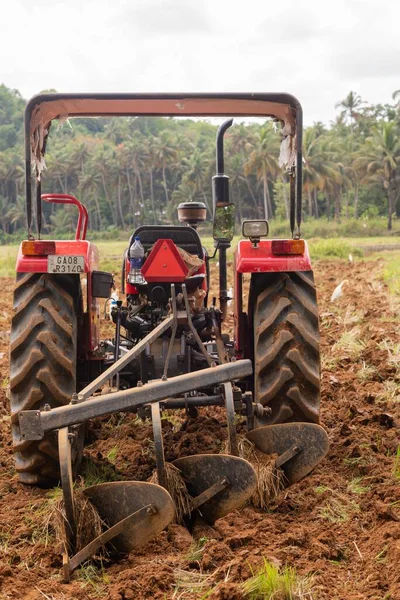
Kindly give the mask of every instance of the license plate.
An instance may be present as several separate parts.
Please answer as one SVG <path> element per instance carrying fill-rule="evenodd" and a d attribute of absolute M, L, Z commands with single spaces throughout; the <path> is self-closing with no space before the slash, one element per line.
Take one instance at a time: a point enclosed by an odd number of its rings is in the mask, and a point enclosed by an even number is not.
<path fill-rule="evenodd" d="M 77 274 L 85 272 L 85 267 L 84 256 L 66 255 L 49 255 L 47 269 L 48 273 L 75 273 Z"/>

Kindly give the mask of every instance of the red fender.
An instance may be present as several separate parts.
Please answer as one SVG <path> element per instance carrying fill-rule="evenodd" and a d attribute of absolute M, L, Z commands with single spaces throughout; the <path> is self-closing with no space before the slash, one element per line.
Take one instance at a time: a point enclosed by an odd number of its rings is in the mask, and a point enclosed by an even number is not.
<path fill-rule="evenodd" d="M 235 301 L 234 316 L 235 340 L 235 347 L 238 357 L 242 356 L 245 344 L 246 335 L 248 335 L 247 316 L 243 311 L 243 274 L 248 273 L 252 274 L 261 273 L 303 271 L 307 271 L 311 270 L 311 263 L 307 243 L 304 241 L 304 253 L 295 255 L 277 255 L 272 253 L 272 242 L 275 240 L 261 240 L 255 247 L 250 240 L 240 240 L 234 255 L 234 270 L 235 274 L 234 285 L 234 297 Z"/>

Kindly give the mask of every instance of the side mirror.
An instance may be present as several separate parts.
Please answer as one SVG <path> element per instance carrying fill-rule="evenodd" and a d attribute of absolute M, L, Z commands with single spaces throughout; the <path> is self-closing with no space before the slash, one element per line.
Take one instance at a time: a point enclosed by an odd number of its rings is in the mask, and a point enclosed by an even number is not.
<path fill-rule="evenodd" d="M 216 205 L 214 214 L 213 227 L 213 237 L 215 241 L 224 241 L 231 242 L 234 236 L 235 226 L 236 208 L 233 203 L 222 205 Z"/>

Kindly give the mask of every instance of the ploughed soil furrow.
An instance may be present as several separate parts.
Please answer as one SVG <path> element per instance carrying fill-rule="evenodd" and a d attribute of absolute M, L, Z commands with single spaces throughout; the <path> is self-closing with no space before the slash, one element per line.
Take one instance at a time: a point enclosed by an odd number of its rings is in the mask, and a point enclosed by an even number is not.
<path fill-rule="evenodd" d="M 309 477 L 281 493 L 277 502 L 268 513 L 247 507 L 218 521 L 214 528 L 197 534 L 203 538 L 200 551 L 190 551 L 190 538 L 177 526 L 171 526 L 146 547 L 116 562 L 106 558 L 96 569 L 86 568 L 75 574 L 69 585 L 60 582 L 61 558 L 53 532 L 46 524 L 50 497 L 48 491 L 25 487 L 17 481 L 12 454 L 9 411 L 9 370 L 8 360 L 13 280 L 2 278 L 3 297 L 0 322 L 0 600 L 16 600 L 109 598 L 113 600 L 136 599 L 201 598 L 212 587 L 211 599 L 243 598 L 241 583 L 265 558 L 279 565 L 290 564 L 301 576 L 312 575 L 313 598 L 326 600 L 400 599 L 400 468 L 399 443 L 400 407 L 399 303 L 390 297 L 381 279 L 382 262 L 368 261 L 351 265 L 344 262 L 325 262 L 317 264 L 315 274 L 319 305 L 322 352 L 321 422 L 327 430 L 331 445 L 330 453 Z M 154 467 L 154 451 L 150 426 L 131 415 L 116 415 L 91 423 L 82 474 L 89 485 L 94 475 L 107 479 L 148 479 Z M 219 452 L 226 437 L 224 415 L 220 409 L 207 409 L 194 421 L 185 421 L 182 414 L 175 413 L 162 420 L 167 460 L 197 452 Z M 335 303 L 330 302 L 331 293 L 343 279 L 348 280 L 341 298 Z"/>

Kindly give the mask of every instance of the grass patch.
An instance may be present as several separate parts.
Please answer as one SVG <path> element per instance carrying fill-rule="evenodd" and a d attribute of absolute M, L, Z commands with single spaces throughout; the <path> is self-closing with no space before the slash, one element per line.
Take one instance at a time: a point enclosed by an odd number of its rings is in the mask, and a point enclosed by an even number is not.
<path fill-rule="evenodd" d="M 326 520 L 332 523 L 342 523 L 348 521 L 354 512 L 358 512 L 360 510 L 359 505 L 345 496 L 326 486 L 319 486 L 314 490 L 319 494 L 326 494 L 326 499 L 322 506 L 319 507 L 318 512 L 319 518 Z"/>
<path fill-rule="evenodd" d="M 107 454 L 106 457 L 108 461 L 114 465 L 115 465 L 116 460 L 118 451 L 118 449 L 115 445 Z"/>
<path fill-rule="evenodd" d="M 243 583 L 243 587 L 244 597 L 250 600 L 292 600 L 313 599 L 313 595 L 311 578 L 298 576 L 294 568 L 287 566 L 280 568 L 265 559 L 262 567 Z"/>
<path fill-rule="evenodd" d="M 319 517 L 332 523 L 342 523 L 348 521 L 350 517 L 350 513 L 354 511 L 349 511 L 348 503 L 340 500 L 337 498 L 333 497 L 327 501 L 324 506 L 320 507 L 319 512 L 318 510 Z"/>
<path fill-rule="evenodd" d="M 347 486 L 348 491 L 354 494 L 363 494 L 367 492 L 371 489 L 371 488 L 372 487 L 363 485 L 363 481 L 366 479 L 362 477 L 354 477 L 349 483 Z"/>
<path fill-rule="evenodd" d="M 85 483 L 85 487 L 89 487 L 95 485 L 106 482 L 121 480 L 121 476 L 117 474 L 113 466 L 109 464 L 97 463 L 88 457 L 84 457 L 80 473 Z"/>
<path fill-rule="evenodd" d="M 391 402 L 400 402 L 400 382 L 393 380 L 387 380 L 383 382 L 383 391 L 379 393 L 376 397 L 377 402 L 382 402 L 384 403 L 388 401 Z"/>
<path fill-rule="evenodd" d="M 187 554 L 186 559 L 188 563 L 200 562 L 204 551 L 205 546 L 208 540 L 208 537 L 202 537 L 193 543 L 190 548 Z"/>
<path fill-rule="evenodd" d="M 338 352 L 344 353 L 346 357 L 353 359 L 358 359 L 364 350 L 366 345 L 360 338 L 361 331 L 359 327 L 353 327 L 352 329 L 343 333 L 337 342 L 333 345 L 332 350 L 334 352 Z"/>
<path fill-rule="evenodd" d="M 181 569 L 177 569 L 174 571 L 175 583 L 175 588 L 172 598 L 207 598 L 213 591 L 209 588 L 212 584 L 212 576 L 209 574 L 205 574 L 198 571 L 188 571 Z"/>
<path fill-rule="evenodd" d="M 358 325 L 363 322 L 364 316 L 364 310 L 357 310 L 353 307 L 347 307 L 347 308 L 343 316 L 339 314 L 336 318 L 337 322 L 341 324 L 345 328 L 352 326 Z"/>
<path fill-rule="evenodd" d="M 311 239 L 309 243 L 309 250 L 312 259 L 322 259 L 331 258 L 344 259 L 348 260 L 350 254 L 354 257 L 363 257 L 363 252 L 361 248 L 342 239 L 321 239 L 313 240 Z"/>
<path fill-rule="evenodd" d="M 394 460 L 393 472 L 392 473 L 395 480 L 398 481 L 400 480 L 400 446 L 398 446 L 396 452 Z"/>
<path fill-rule="evenodd" d="M 373 380 L 374 378 L 378 373 L 378 372 L 375 366 L 369 365 L 364 361 L 363 360 L 361 368 L 357 371 L 356 375 L 358 379 L 362 382 L 365 382 Z"/>
<path fill-rule="evenodd" d="M 385 562 L 387 557 L 388 545 L 385 545 L 381 551 L 375 556 L 375 560 L 378 562 Z"/>
<path fill-rule="evenodd" d="M 91 598 L 103 596 L 107 590 L 107 586 L 109 585 L 110 581 L 105 571 L 102 566 L 99 568 L 89 562 L 83 564 L 77 571 L 76 578 L 84 589 L 88 589 Z"/>
<path fill-rule="evenodd" d="M 387 352 L 388 356 L 388 363 L 394 367 L 399 370 L 400 368 L 400 343 L 394 342 L 390 340 L 386 339 L 381 342 L 377 344 L 378 348 Z"/>
<path fill-rule="evenodd" d="M 400 296 L 400 255 L 396 253 L 396 256 L 386 258 L 385 265 L 383 271 L 383 278 L 389 288 L 390 293 Z"/>

